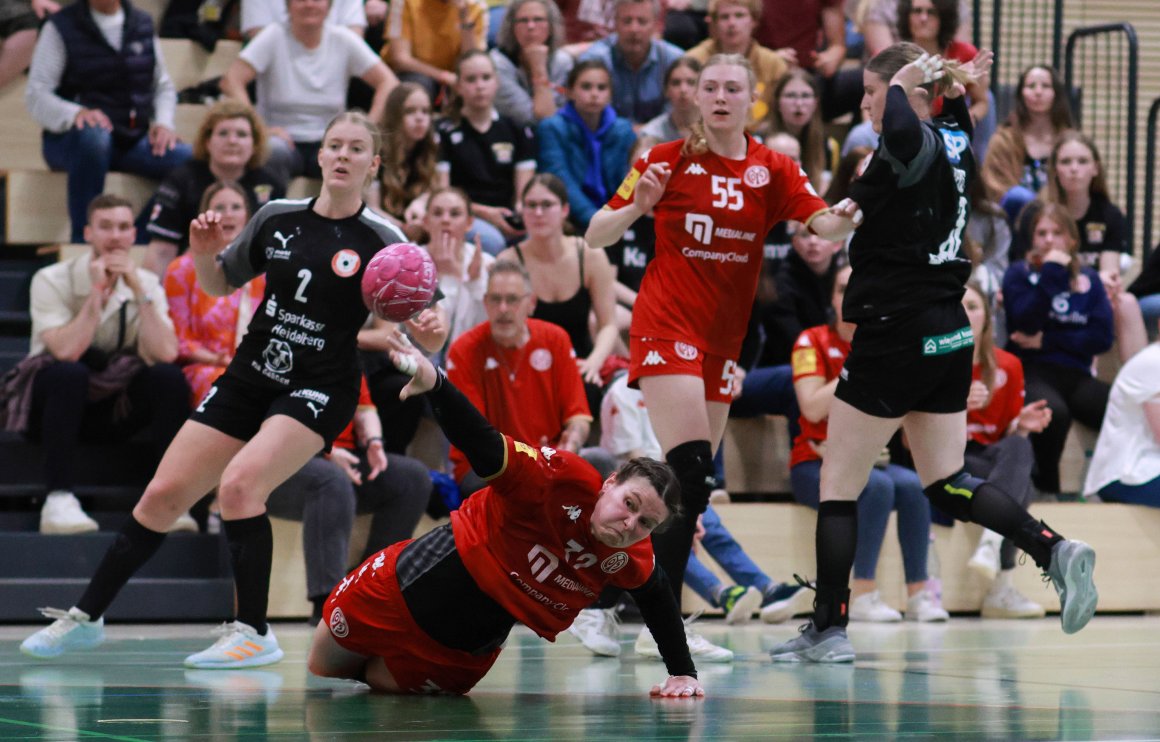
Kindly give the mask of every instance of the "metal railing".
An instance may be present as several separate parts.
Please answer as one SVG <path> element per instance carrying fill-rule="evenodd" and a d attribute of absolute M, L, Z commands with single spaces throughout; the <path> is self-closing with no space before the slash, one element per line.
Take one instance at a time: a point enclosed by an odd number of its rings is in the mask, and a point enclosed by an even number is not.
<path fill-rule="evenodd" d="M 1155 177 L 1158 117 L 1160 119 L 1160 96 L 1151 102 L 1147 118 L 1146 135 L 1143 218 L 1143 241 L 1142 250 L 1143 259 L 1145 263 L 1153 249 L 1152 227 L 1155 205 Z"/>
<path fill-rule="evenodd" d="M 1060 68 L 1062 56 L 1062 37 L 1064 0 L 973 0 L 973 42 L 976 47 L 988 47 L 996 54 L 992 73 L 991 88 L 996 100 L 1000 122 L 1004 119 L 1011 106 L 1011 93 L 1022 70 L 1031 65 L 1049 63 L 1056 69 Z M 984 39 L 985 18 L 989 9 L 990 39 Z"/>

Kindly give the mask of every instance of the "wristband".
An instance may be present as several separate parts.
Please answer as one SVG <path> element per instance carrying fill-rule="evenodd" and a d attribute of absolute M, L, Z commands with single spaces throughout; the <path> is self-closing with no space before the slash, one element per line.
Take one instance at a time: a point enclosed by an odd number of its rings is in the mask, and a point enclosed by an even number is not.
<path fill-rule="evenodd" d="M 365 446 L 368 448 L 375 443 L 383 444 L 383 438 L 380 436 L 369 437 L 365 442 Z"/>

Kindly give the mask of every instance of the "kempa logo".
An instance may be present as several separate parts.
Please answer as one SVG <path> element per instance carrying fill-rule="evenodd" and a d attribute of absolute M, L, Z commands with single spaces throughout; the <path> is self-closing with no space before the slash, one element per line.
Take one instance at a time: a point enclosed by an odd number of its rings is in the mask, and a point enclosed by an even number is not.
<path fill-rule="evenodd" d="M 686 169 L 685 174 L 696 175 L 704 175 L 708 173 L 702 166 L 697 163 L 693 163 Z"/>
<path fill-rule="evenodd" d="M 666 365 L 666 362 L 660 354 L 655 350 L 650 350 L 647 354 L 645 359 L 642 365 L 647 366 Z"/>
<path fill-rule="evenodd" d="M 710 245 L 713 233 L 713 218 L 707 215 L 692 213 L 687 213 L 685 219 L 685 229 L 695 240 L 705 245 Z"/>

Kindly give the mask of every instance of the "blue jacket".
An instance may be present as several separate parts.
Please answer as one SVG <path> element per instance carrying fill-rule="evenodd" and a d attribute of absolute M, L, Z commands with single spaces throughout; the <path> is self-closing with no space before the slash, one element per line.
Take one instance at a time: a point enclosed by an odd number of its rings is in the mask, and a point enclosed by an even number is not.
<path fill-rule="evenodd" d="M 605 204 L 595 202 L 582 188 L 587 167 L 585 144 L 585 136 L 577 124 L 558 113 L 541 121 L 537 128 L 539 151 L 537 162 L 538 171 L 552 173 L 561 179 L 567 187 L 572 222 L 581 230 L 586 229 L 591 218 Z M 629 156 L 636 139 L 631 122 L 619 117 L 602 139 L 601 164 L 605 188 L 610 198 L 632 165 Z"/>
<path fill-rule="evenodd" d="M 1043 333 L 1042 349 L 1025 349 L 1012 342 L 1006 348 L 1025 361 L 1058 365 L 1090 371 L 1094 356 L 1111 349 L 1114 337 L 1113 312 L 1098 273 L 1090 268 L 1082 267 L 1080 280 L 1090 284 L 1090 289 L 1083 293 L 1072 292 L 1069 268 L 1049 261 L 1036 271 L 1025 260 L 1010 264 L 1003 281 L 1003 298 L 1006 309 L 1008 332 Z"/>

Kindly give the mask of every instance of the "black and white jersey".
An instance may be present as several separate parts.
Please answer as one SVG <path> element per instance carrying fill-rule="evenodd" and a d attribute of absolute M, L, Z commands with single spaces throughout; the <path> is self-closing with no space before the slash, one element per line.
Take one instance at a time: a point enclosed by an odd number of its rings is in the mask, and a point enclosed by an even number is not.
<path fill-rule="evenodd" d="M 239 287 L 260 273 L 266 273 L 266 292 L 228 371 L 246 380 L 288 388 L 341 383 L 358 384 L 357 334 L 369 314 L 362 298 L 361 281 L 366 265 L 383 246 L 407 240 L 396 227 L 364 206 L 356 215 L 342 219 L 328 219 L 312 210 L 314 199 L 273 201 L 258 211 L 235 241 L 218 257 L 230 285 Z"/>
<path fill-rule="evenodd" d="M 855 232 L 849 251 L 853 270 L 843 304 L 843 318 L 850 321 L 891 316 L 910 308 L 960 296 L 971 271 L 971 263 L 963 248 L 964 233 L 970 213 L 969 186 L 977 172 L 968 134 L 948 115 L 921 124 L 922 145 L 918 155 L 908 163 L 902 163 L 887 150 L 884 136 L 863 175 L 853 182 L 850 195 L 863 211 L 864 221 Z"/>

